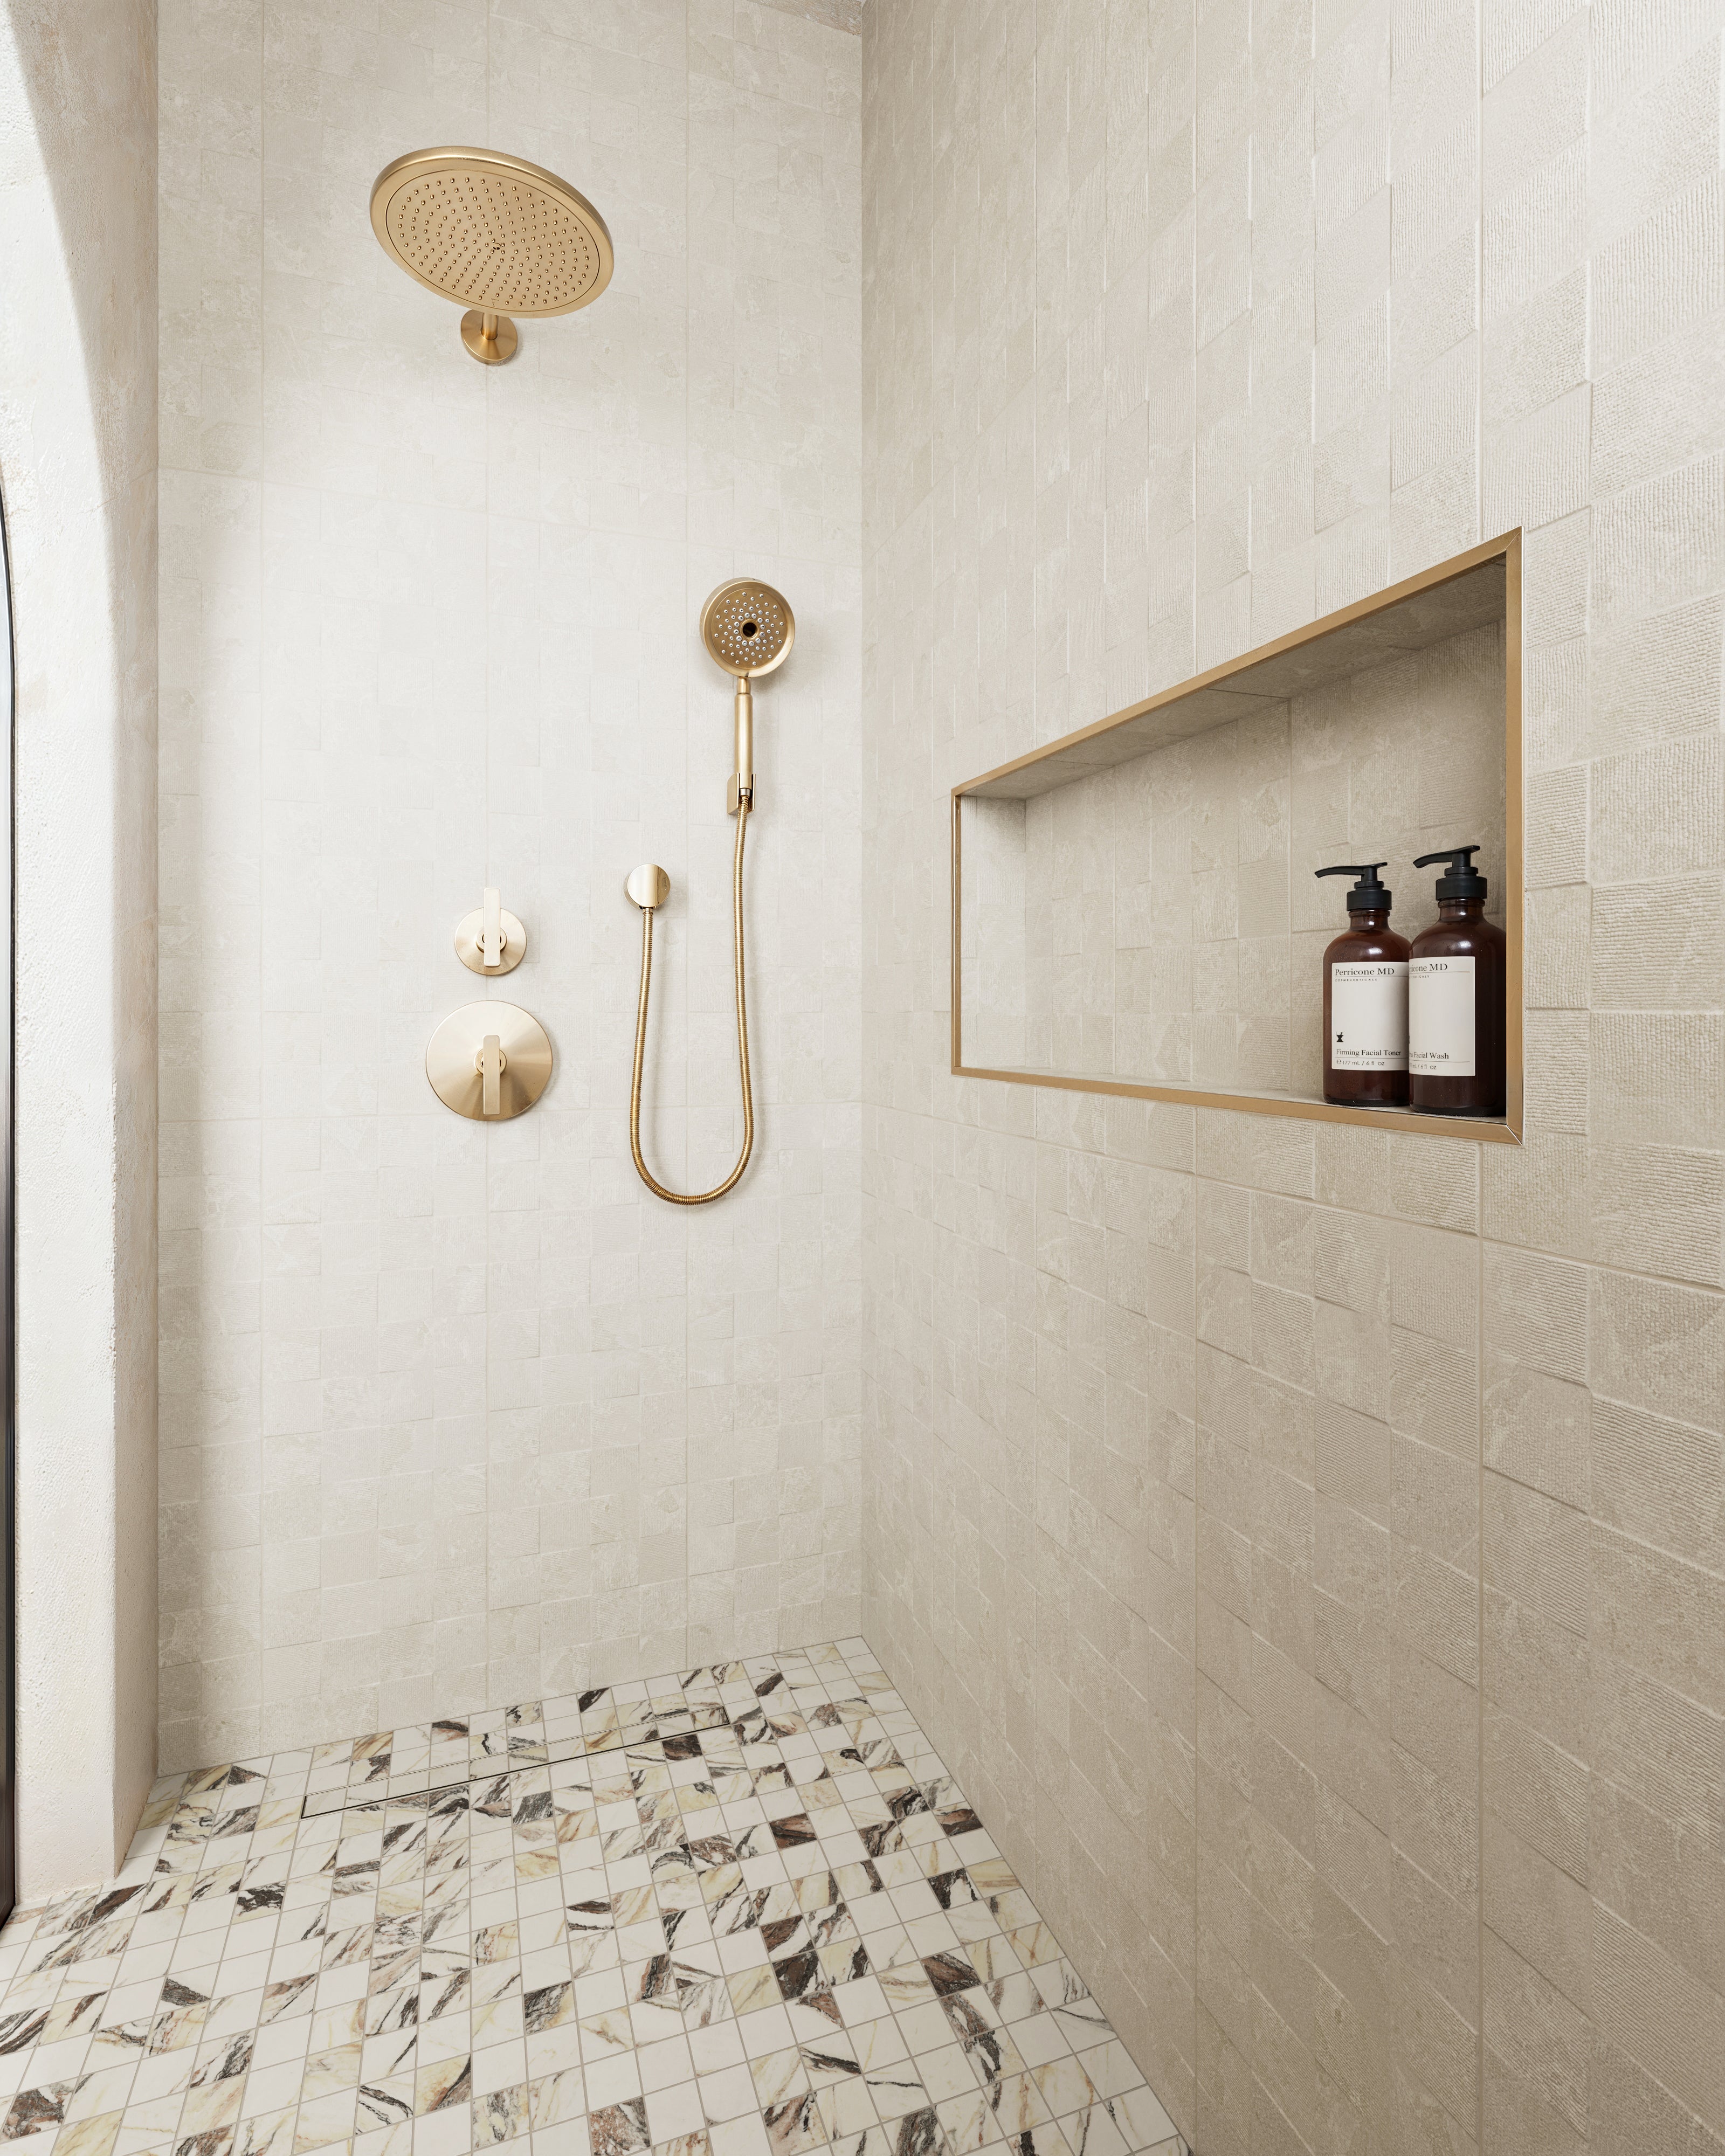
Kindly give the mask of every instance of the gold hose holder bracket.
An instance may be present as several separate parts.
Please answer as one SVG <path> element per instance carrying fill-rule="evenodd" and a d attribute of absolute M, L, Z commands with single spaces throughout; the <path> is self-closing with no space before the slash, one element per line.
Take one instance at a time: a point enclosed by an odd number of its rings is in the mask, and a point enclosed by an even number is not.
<path fill-rule="evenodd" d="M 739 1070 L 744 1132 L 739 1157 L 729 1175 L 715 1188 L 703 1194 L 679 1194 L 666 1188 L 653 1176 L 645 1162 L 640 1137 L 644 1056 L 652 967 L 654 916 L 670 894 L 670 877 L 658 864 L 644 864 L 634 870 L 625 880 L 625 894 L 642 913 L 642 951 L 630 1101 L 629 1130 L 633 1161 L 642 1180 L 661 1199 L 682 1206 L 705 1204 L 726 1194 L 742 1178 L 752 1153 L 754 1125 L 745 989 L 745 945 L 742 904 L 744 845 L 750 803 L 745 789 L 736 808 L 737 834 L 733 859 L 733 942 Z"/>
<path fill-rule="evenodd" d="M 648 917 L 645 924 L 650 932 L 651 913 L 668 898 L 670 886 L 668 874 L 656 864 L 645 864 L 634 870 L 625 881 L 625 894 Z"/>

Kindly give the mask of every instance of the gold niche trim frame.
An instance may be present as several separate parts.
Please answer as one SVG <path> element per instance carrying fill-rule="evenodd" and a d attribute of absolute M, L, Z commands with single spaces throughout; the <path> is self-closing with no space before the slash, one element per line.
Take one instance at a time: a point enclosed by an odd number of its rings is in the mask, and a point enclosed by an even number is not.
<path fill-rule="evenodd" d="M 1523 930 L 1524 909 L 1522 531 L 1517 527 L 1050 743 L 953 787 L 951 791 L 951 1071 L 957 1077 L 1179 1103 L 1198 1107 L 1426 1133 L 1478 1142 L 1522 1142 L 1524 1105 Z M 1505 649 L 1505 838 L 1503 922 L 1506 936 L 1506 1113 L 1502 1119 L 1453 1117 L 1404 1108 L 1357 1108 L 1292 1093 L 1265 1093 L 1018 1069 L 968 1065 L 963 1050 L 962 803 L 981 793 L 1027 798 L 1150 751 L 1157 743 L 1111 755 L 1103 737 L 1276 658 L 1319 641 L 1499 560 L 1503 563 Z M 1034 768 L 1059 757 L 1072 767 L 1070 778 L 1033 782 Z M 1104 752 L 1091 760 L 1073 752 L 1095 742 Z"/>

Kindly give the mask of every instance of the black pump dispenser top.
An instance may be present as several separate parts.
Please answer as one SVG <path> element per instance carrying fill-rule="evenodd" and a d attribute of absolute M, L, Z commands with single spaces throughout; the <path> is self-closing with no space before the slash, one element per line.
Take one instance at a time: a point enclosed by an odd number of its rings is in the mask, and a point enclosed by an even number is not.
<path fill-rule="evenodd" d="M 1414 865 L 1417 868 L 1443 861 L 1450 864 L 1447 872 L 1437 880 L 1435 895 L 1440 902 L 1474 899 L 1483 901 L 1487 894 L 1487 879 L 1473 867 L 1471 856 L 1481 849 L 1476 844 L 1430 853 L 1416 858 Z"/>
<path fill-rule="evenodd" d="M 1380 883 L 1376 871 L 1387 864 L 1386 860 L 1362 865 L 1342 864 L 1314 871 L 1317 877 L 1351 874 L 1359 879 L 1348 893 L 1347 907 L 1349 913 L 1368 910 L 1389 911 L 1394 894 Z"/>

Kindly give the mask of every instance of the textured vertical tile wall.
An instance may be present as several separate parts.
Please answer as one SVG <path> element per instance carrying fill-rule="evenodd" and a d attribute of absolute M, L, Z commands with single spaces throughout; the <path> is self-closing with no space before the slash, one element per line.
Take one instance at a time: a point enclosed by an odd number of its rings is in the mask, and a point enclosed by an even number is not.
<path fill-rule="evenodd" d="M 855 1630 L 859 1532 L 859 68 L 855 36 L 750 0 L 163 0 L 162 13 L 162 1766 L 169 1769 Z M 442 142 L 495 144 L 566 174 L 602 207 L 617 243 L 615 281 L 590 311 L 525 327 L 515 362 L 483 370 L 459 346 L 456 314 L 386 260 L 367 223 L 372 179 L 392 157 Z M 728 914 L 730 696 L 694 633 L 706 590 L 742 571 L 782 584 L 801 621 L 794 658 L 762 693 L 748 904 L 759 1141 L 747 1183 L 718 1209 L 686 1214 L 646 1195 L 629 1163 L 626 1119 L 639 923 L 621 879 L 644 858 L 669 868 L 649 1086 L 651 1157 L 682 1188 L 719 1179 L 737 1139 Z M 421 1057 L 438 1019 L 489 991 L 535 1009 L 554 1036 L 560 1067 L 538 1110 L 495 1131 L 458 1120 L 429 1095 Z M 452 928 L 490 880 L 529 928 L 528 959 L 493 992 L 454 959 Z"/>
<path fill-rule="evenodd" d="M 864 27 L 865 1630 L 1203 2156 L 1276 2151 L 1715 2153 L 1725 2148 L 1725 1313 L 1720 1306 L 1725 1128 L 1725 803 L 1719 654 L 1725 583 L 1725 276 L 1718 0 L 1371 0 L 870 1 Z M 1518 1151 L 952 1081 L 947 1072 L 948 786 L 1512 525 L 1527 531 L 1527 1144 Z M 990 978 L 1003 1038 L 1024 1009 Z"/>

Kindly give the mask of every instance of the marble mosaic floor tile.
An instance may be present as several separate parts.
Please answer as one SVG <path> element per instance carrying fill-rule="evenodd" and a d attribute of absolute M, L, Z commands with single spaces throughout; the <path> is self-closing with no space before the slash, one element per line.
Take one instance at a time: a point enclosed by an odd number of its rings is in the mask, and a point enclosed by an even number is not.
<path fill-rule="evenodd" d="M 952 2156 L 1009 2143 L 1018 2156 L 1187 2156 L 1167 2116 L 865 1644 L 853 1640 L 199 1771 L 159 1784 L 117 1881 L 17 1913 L 0 1936 L 0 2140 L 32 2156 L 465 2156 L 513 2143 L 526 2156 Z"/>

